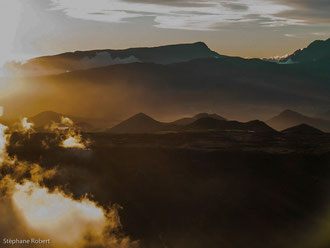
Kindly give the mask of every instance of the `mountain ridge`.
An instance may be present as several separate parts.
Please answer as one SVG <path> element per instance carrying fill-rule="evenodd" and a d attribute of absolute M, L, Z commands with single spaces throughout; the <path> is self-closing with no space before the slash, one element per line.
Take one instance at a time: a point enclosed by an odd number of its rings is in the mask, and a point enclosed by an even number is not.
<path fill-rule="evenodd" d="M 121 122 L 115 126 L 109 129 L 108 132 L 113 133 L 151 133 L 165 131 L 206 131 L 210 130 L 225 131 L 234 131 L 257 132 L 275 132 L 275 130 L 270 127 L 262 121 L 256 120 L 243 123 L 244 122 L 232 121 L 228 121 L 219 116 L 214 114 L 208 115 L 204 115 L 208 113 L 203 113 L 195 115 L 197 119 L 191 123 L 187 124 L 175 124 L 176 122 L 171 122 L 167 123 L 158 121 L 147 115 L 143 113 L 138 113 Z"/>
<path fill-rule="evenodd" d="M 109 132 L 116 133 L 146 133 L 158 131 L 165 125 L 164 123 L 157 121 L 149 116 L 141 112 L 139 113 L 134 115 L 116 125 L 109 130 Z"/>
<path fill-rule="evenodd" d="M 194 111 L 206 111 L 210 109 L 223 113 L 230 118 L 248 120 L 253 118 L 264 119 L 271 114 L 261 106 L 267 105 L 273 110 L 272 115 L 280 109 L 299 108 L 310 113 L 313 105 L 313 111 L 321 113 L 330 106 L 330 86 L 329 82 L 330 72 L 328 64 L 321 61 L 311 63 L 279 64 L 256 59 L 247 59 L 236 57 L 226 57 L 219 59 L 212 57 L 200 58 L 168 64 L 163 64 L 135 62 L 124 64 L 117 64 L 66 72 L 59 74 L 24 78 L 27 84 L 37 88 L 44 88 L 44 92 L 35 92 L 24 104 L 34 106 L 45 97 L 54 103 L 54 107 L 63 113 L 67 107 L 78 112 L 71 112 L 76 115 L 89 116 L 103 116 L 111 111 L 111 118 L 114 118 L 113 123 L 130 113 L 141 111 L 152 113 L 156 112 L 170 117 L 174 113 L 190 113 Z M 62 102 L 64 98 L 53 94 L 48 86 L 53 86 L 66 93 L 72 99 L 64 109 Z M 16 105 L 9 99 L 2 105 L 11 113 L 18 112 Z M 91 92 L 97 93 L 102 102 L 97 101 L 92 97 Z M 198 43 L 194 45 L 205 49 L 205 43 Z M 22 92 L 16 99 L 26 99 Z M 255 109 L 253 113 L 249 113 L 251 109 Z M 224 113 L 223 106 L 227 106 Z M 120 110 L 116 106 L 121 106 Z"/>
<path fill-rule="evenodd" d="M 70 108 L 91 110 L 88 112 L 79 112 L 78 115 L 93 115 L 93 109 L 104 112 L 99 115 L 110 113 L 103 106 L 114 106 L 112 115 L 123 116 L 128 113 L 141 111 L 146 112 L 162 111 L 164 104 L 168 107 L 164 108 L 169 114 L 174 111 L 185 113 L 191 112 L 189 106 L 204 106 L 197 111 L 205 111 L 210 108 L 221 113 L 224 105 L 229 106 L 226 115 L 230 112 L 237 116 L 246 113 L 250 115 L 242 118 L 247 120 L 256 117 L 262 120 L 267 113 L 262 113 L 258 116 L 257 112 L 249 114 L 248 110 L 249 106 L 258 107 L 266 104 L 274 106 L 278 109 L 293 108 L 297 105 L 324 109 L 330 104 L 329 91 L 330 86 L 325 78 L 317 78 L 303 72 L 294 70 L 288 67 L 269 62 L 264 62 L 260 60 L 246 60 L 239 58 L 212 59 L 197 59 L 186 62 L 164 65 L 149 63 L 135 63 L 107 66 L 53 75 L 24 78 L 27 84 L 43 87 L 51 85 L 69 93 L 71 97 L 77 98 L 84 104 L 83 108 L 78 100 L 70 102 Z M 58 102 L 62 100 L 46 88 L 43 95 L 35 95 L 31 100 L 37 102 L 39 97 L 47 97 L 54 102 Z M 99 95 L 104 101 L 98 105 L 98 101 L 91 97 L 90 92 L 99 90 Z M 10 112 L 15 112 L 13 104 L 7 104 L 3 106 Z M 161 101 L 149 96 L 151 93 L 158 96 Z M 108 97 L 117 91 L 120 94 L 115 97 Z M 123 107 L 119 109 L 114 108 L 119 103 Z M 78 87 L 83 90 L 73 90 Z M 234 106 L 239 103 L 244 106 Z M 126 94 L 121 94 L 118 89 Z M 25 104 L 33 104 L 31 101 Z"/>
<path fill-rule="evenodd" d="M 287 134 L 323 134 L 324 132 L 312 126 L 305 124 L 301 124 L 293 127 L 291 127 L 282 131 L 280 132 Z"/>
<path fill-rule="evenodd" d="M 283 130 L 296 126 L 301 125 L 303 124 L 308 125 L 321 130 L 325 132 L 330 132 L 330 121 L 325 120 L 323 119 L 310 117 L 288 109 L 283 111 L 280 114 L 275 116 L 267 121 L 265 122 L 269 125 L 277 130 Z"/>
<path fill-rule="evenodd" d="M 305 48 L 296 50 L 295 52 L 285 58 L 281 59 L 280 62 L 287 62 L 290 60 L 293 62 L 300 63 L 304 63 L 315 62 L 321 60 L 325 58 L 330 59 L 330 38 L 326 40 L 316 40 L 311 43 Z"/>
<path fill-rule="evenodd" d="M 13 63 L 9 65 L 9 69 L 20 73 L 24 75 L 45 75 L 62 73 L 86 69 L 106 66 L 120 64 L 127 64 L 136 62 L 147 63 L 167 64 L 192 60 L 198 58 L 205 58 L 210 57 L 217 58 L 226 57 L 213 51 L 203 42 L 188 43 L 176 44 L 153 47 L 140 47 L 114 50 L 116 49 L 102 49 L 82 51 L 69 52 L 58 54 L 38 57 L 28 60 L 25 64 Z"/>
<path fill-rule="evenodd" d="M 172 122 L 171 123 L 171 124 L 178 125 L 187 125 L 192 123 L 197 120 L 201 118 L 210 117 L 214 118 L 215 119 L 222 120 L 226 120 L 225 118 L 217 114 L 200 113 L 190 117 L 185 117 Z"/>

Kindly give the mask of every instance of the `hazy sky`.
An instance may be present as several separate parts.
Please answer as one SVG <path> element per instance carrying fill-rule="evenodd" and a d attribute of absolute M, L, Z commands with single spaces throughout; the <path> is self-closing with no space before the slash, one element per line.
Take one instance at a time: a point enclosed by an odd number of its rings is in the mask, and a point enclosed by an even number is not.
<path fill-rule="evenodd" d="M 313 40 L 330 38 L 330 0 L 325 0 L 0 0 L 0 29 L 2 33 L 0 41 L 0 62 L 12 58 L 21 58 L 47 54 L 53 54 L 67 51 L 103 48 L 122 48 L 142 46 L 151 46 L 176 43 L 203 41 L 212 49 L 222 54 L 249 57 L 268 57 L 290 53 L 300 47 L 304 47 Z"/>

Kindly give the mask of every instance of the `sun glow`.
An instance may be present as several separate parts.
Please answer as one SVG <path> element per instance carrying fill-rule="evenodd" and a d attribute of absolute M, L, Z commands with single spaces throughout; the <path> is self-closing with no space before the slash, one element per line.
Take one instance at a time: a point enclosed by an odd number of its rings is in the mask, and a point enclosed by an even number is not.
<path fill-rule="evenodd" d="M 87 141 L 84 142 L 82 137 L 80 133 L 75 130 L 74 123 L 70 118 L 61 116 L 61 124 L 65 125 L 65 126 L 67 129 L 66 135 L 65 139 L 61 142 L 60 146 L 64 147 L 65 148 L 71 148 L 86 149 L 86 144 L 89 142 Z"/>
<path fill-rule="evenodd" d="M 7 136 L 6 132 L 8 128 L 5 126 L 1 124 L 0 125 L 0 163 L 3 163 L 5 160 L 7 154 L 6 149 L 8 141 L 8 134 Z"/>
<path fill-rule="evenodd" d="M 26 133 L 30 131 L 34 125 L 33 123 L 28 122 L 28 118 L 26 117 L 25 117 L 21 120 L 22 132 L 25 133 Z"/>
<path fill-rule="evenodd" d="M 130 241 L 129 237 L 123 237 L 111 232 L 118 230 L 121 226 L 116 205 L 105 208 L 100 206 L 95 202 L 89 199 L 87 195 L 79 199 L 74 198 L 72 193 L 64 193 L 60 188 L 56 187 L 51 190 L 41 183 L 46 179 L 51 179 L 56 173 L 56 169 L 48 170 L 44 169 L 39 165 L 20 161 L 15 157 L 10 157 L 7 152 L 7 146 L 9 145 L 10 129 L 0 123 L 0 169 L 3 165 L 9 171 L 5 176 L 0 174 L 0 211 L 8 211 L 9 215 L 5 217 L 10 220 L 21 229 L 12 231 L 14 234 L 25 235 L 34 235 L 40 238 L 44 238 L 51 241 L 51 247 L 112 247 L 125 248 L 129 247 Z M 26 118 L 21 124 L 25 123 L 29 130 L 32 130 Z M 22 180 L 17 178 L 28 176 Z M 24 133 L 24 130 L 18 130 L 18 132 Z M 0 221 L 0 227 L 4 223 Z"/>
<path fill-rule="evenodd" d="M 75 148 L 84 149 L 86 148 L 84 144 L 82 142 L 81 136 L 79 135 L 74 135 L 76 136 L 71 136 L 67 138 L 62 142 L 61 146 L 65 148 Z"/>
<path fill-rule="evenodd" d="M 74 244 L 83 239 L 84 235 L 88 235 L 101 236 L 106 224 L 106 219 L 104 210 L 91 201 L 86 198 L 79 201 L 75 200 L 61 192 L 57 190 L 53 192 L 49 192 L 47 188 L 41 187 L 37 184 L 29 181 L 22 185 L 17 184 L 14 192 L 12 198 L 13 203 L 16 209 L 20 214 L 30 229 L 66 245 Z"/>

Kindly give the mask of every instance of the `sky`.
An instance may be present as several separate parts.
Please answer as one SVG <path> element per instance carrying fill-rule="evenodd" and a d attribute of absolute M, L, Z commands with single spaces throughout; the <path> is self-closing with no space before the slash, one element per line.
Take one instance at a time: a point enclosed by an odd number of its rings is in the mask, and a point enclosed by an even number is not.
<path fill-rule="evenodd" d="M 10 60 L 22 60 L 36 56 L 61 53 L 67 51 L 100 49 L 105 48 L 118 49 L 131 47 L 152 46 L 203 41 L 213 50 L 221 54 L 235 56 L 264 58 L 284 55 L 306 46 L 314 40 L 330 38 L 330 0 L 325 0 L 0 0 L 0 64 Z"/>

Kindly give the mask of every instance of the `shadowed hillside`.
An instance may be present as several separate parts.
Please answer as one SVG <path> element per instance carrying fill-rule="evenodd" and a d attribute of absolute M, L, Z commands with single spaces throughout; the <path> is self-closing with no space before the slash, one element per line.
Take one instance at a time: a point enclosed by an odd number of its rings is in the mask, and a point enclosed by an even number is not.
<path fill-rule="evenodd" d="M 282 60 L 284 62 L 291 60 L 292 62 L 301 63 L 323 61 L 328 60 L 329 63 L 330 61 L 330 39 L 324 41 L 322 40 L 317 40 L 312 43 L 306 48 L 297 50 L 293 54 Z"/>
<path fill-rule="evenodd" d="M 216 114 L 201 113 L 192 117 L 188 117 L 182 118 L 173 122 L 172 123 L 172 124 L 177 125 L 186 125 L 190 124 L 199 119 L 209 117 L 214 119 L 223 120 L 227 120 L 221 116 L 220 116 Z"/>
<path fill-rule="evenodd" d="M 318 129 L 313 127 L 306 124 L 300 124 L 300 125 L 289 128 L 282 131 L 283 133 L 294 134 L 302 134 L 300 135 L 308 134 L 313 135 L 322 134 L 323 132 Z"/>
<path fill-rule="evenodd" d="M 257 120 L 248 122 L 247 123 L 243 123 L 235 121 L 230 121 L 220 120 L 208 117 L 206 118 L 201 118 L 190 124 L 185 127 L 186 130 L 214 130 L 235 131 L 256 132 L 274 132 L 275 130 L 270 127 L 266 124 L 262 122 Z"/>
<path fill-rule="evenodd" d="M 39 102 L 45 102 L 58 112 L 66 112 L 70 108 L 70 115 L 77 116 L 90 116 L 94 118 L 107 117 L 111 123 L 140 111 L 149 113 L 163 119 L 172 119 L 180 114 L 188 116 L 198 112 L 218 112 L 231 119 L 250 120 L 254 118 L 265 119 L 282 109 L 288 108 L 310 113 L 313 111 L 319 113 L 327 110 L 330 105 L 330 87 L 328 73 L 328 63 L 321 62 L 322 58 L 316 62 L 290 64 L 279 64 L 256 59 L 247 59 L 231 57 L 215 58 L 214 54 L 202 43 L 145 49 L 151 57 L 142 62 L 115 64 L 90 69 L 73 71 L 56 75 L 23 78 L 24 84 L 28 87 L 38 89 L 26 95 L 20 91 L 14 96 L 3 99 L 3 105 L 8 112 L 14 114 L 21 111 L 18 104 L 13 104 L 13 99 L 19 99 L 20 103 L 24 105 L 28 112 L 36 112 L 41 111 Z M 171 63 L 149 63 L 153 58 L 160 58 L 164 55 L 174 59 Z M 5 84 L 15 84 L 22 79 L 3 79 Z M 58 55 L 58 57 L 64 56 L 81 58 L 85 52 L 75 54 Z M 180 56 L 177 62 L 175 56 Z M 322 45 L 319 49 L 326 49 Z"/>
<path fill-rule="evenodd" d="M 322 119 L 315 118 L 309 117 L 293 111 L 291 110 L 285 110 L 285 111 L 267 121 L 266 123 L 272 127 L 278 130 L 282 130 L 285 129 L 302 124 L 306 124 L 322 130 L 326 132 L 330 132 L 330 121 L 329 121 Z"/>

